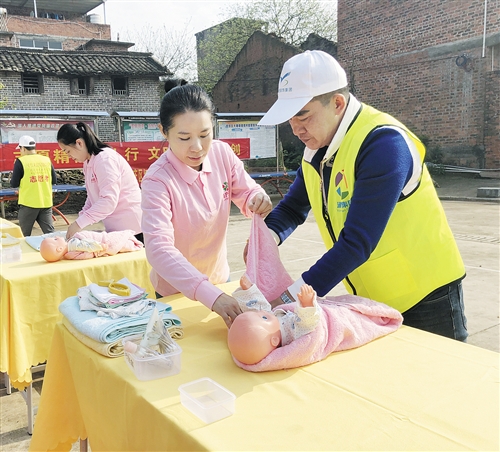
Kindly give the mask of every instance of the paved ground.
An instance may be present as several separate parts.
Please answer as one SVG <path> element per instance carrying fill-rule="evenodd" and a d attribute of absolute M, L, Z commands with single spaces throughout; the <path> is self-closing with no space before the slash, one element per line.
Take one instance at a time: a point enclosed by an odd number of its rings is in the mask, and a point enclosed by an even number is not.
<path fill-rule="evenodd" d="M 482 179 L 466 175 L 453 175 L 447 174 L 433 176 L 451 227 L 456 239 L 466 266 L 467 276 L 464 281 L 464 293 L 469 335 L 469 344 L 499 352 L 499 319 L 500 291 L 499 282 L 500 242 L 500 199 L 483 200 L 476 197 L 478 187 L 500 187 L 500 179 Z M 0 451 L 28 451 L 30 438 L 26 430 L 26 405 L 18 392 L 8 395 L 0 382 Z M 292 277 L 296 278 L 322 255 L 324 248 L 313 218 L 309 218 L 280 248 L 281 258 Z M 250 229 L 250 222 L 235 210 L 230 219 L 228 235 L 229 260 L 232 271 L 231 279 L 238 279 L 244 271 L 242 251 Z M 41 383 L 36 383 L 34 399 L 37 404 L 41 390 Z M 345 293 L 342 286 L 333 289 L 332 294 Z M 65 229 L 66 225 L 59 218 L 56 229 Z M 42 234 L 38 228 L 33 234 Z M 78 450 L 78 445 L 74 444 L 73 450 Z"/>

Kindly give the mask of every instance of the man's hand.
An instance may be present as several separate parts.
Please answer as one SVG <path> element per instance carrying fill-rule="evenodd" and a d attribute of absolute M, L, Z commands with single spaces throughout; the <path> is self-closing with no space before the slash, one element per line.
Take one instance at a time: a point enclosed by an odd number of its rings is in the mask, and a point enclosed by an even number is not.
<path fill-rule="evenodd" d="M 236 299 L 226 294 L 221 294 L 216 300 L 213 306 L 212 305 L 212 310 L 222 317 L 228 328 L 230 328 L 233 320 L 242 312 Z"/>
<path fill-rule="evenodd" d="M 248 209 L 254 213 L 262 216 L 263 217 L 267 216 L 271 211 L 273 206 L 268 194 L 258 193 L 248 202 Z"/>

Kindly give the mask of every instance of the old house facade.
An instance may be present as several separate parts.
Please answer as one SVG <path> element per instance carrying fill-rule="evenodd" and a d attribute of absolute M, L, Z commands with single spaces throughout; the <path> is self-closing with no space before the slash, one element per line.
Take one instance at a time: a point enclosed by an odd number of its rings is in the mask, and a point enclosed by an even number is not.
<path fill-rule="evenodd" d="M 119 141 L 115 112 L 128 112 L 132 114 L 158 111 L 161 93 L 159 77 L 172 74 L 149 53 L 128 52 L 132 44 L 110 40 L 110 25 L 89 22 L 86 13 L 103 1 L 60 2 L 52 1 L 39 2 L 52 12 L 42 12 L 43 17 L 33 17 L 32 9 L 18 6 L 27 2 L 12 0 L 8 10 L 0 10 L 0 80 L 4 87 L 0 92 L 4 105 L 0 113 L 1 117 L 29 116 L 34 119 L 40 111 L 39 117 L 54 116 L 53 112 L 63 119 L 93 117 L 92 113 L 106 112 L 106 115 L 95 115 L 99 136 L 105 141 Z M 66 6 L 70 11 L 62 10 L 58 7 Z"/>
<path fill-rule="evenodd" d="M 277 90 L 279 77 L 284 62 L 293 56 L 305 50 L 321 49 L 335 56 L 337 49 L 336 44 L 332 42 L 313 34 L 299 48 L 288 44 L 274 35 L 256 31 L 251 36 L 236 57 L 228 69 L 215 86 L 212 93 L 217 112 L 230 113 L 265 113 L 277 99 Z M 280 142 L 284 150 L 301 153 L 304 145 L 294 136 L 288 123 L 279 126 Z"/>
<path fill-rule="evenodd" d="M 347 71 L 351 89 L 360 100 L 395 116 L 428 142 L 428 150 L 442 155 L 443 163 L 480 168 L 500 168 L 500 9 L 498 1 L 470 0 L 451 1 L 431 0 L 424 2 L 416 0 L 382 0 L 375 2 L 364 0 L 338 0 L 338 59 Z"/>

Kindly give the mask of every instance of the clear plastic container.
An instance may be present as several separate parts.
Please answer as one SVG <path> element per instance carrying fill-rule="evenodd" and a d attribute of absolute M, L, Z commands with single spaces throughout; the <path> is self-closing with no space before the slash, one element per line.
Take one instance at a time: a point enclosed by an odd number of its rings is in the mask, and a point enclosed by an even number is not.
<path fill-rule="evenodd" d="M 1 263 L 8 263 L 17 262 L 22 260 L 22 251 L 20 245 L 13 245 L 9 246 L 2 246 L 0 249 L 0 259 Z"/>
<path fill-rule="evenodd" d="M 235 411 L 235 404 L 236 396 L 225 388 L 209 378 L 202 378 L 179 386 L 181 404 L 206 423 L 211 423 L 232 415 Z"/>
<path fill-rule="evenodd" d="M 175 351 L 157 356 L 146 356 L 142 357 L 135 353 L 131 353 L 124 351 L 125 360 L 138 379 L 144 381 L 162 378 L 173 375 L 178 374 L 181 368 L 181 356 L 182 350 L 180 346 L 175 343 Z M 142 334 L 122 338 L 122 345 L 127 341 L 131 341 L 138 345 L 140 345 Z"/>

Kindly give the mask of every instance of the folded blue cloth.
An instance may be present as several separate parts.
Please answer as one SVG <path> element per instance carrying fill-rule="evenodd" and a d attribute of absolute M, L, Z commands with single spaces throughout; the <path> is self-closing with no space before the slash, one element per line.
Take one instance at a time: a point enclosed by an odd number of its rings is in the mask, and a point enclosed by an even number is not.
<path fill-rule="evenodd" d="M 96 311 L 80 311 L 78 296 L 72 296 L 63 301 L 59 306 L 59 310 L 76 329 L 83 334 L 99 342 L 106 343 L 110 343 L 127 336 L 144 333 L 148 322 L 153 311 L 149 310 L 142 315 L 129 317 L 122 317 L 115 319 L 107 317 L 98 316 Z M 151 300 L 156 306 L 162 318 L 166 328 L 181 325 L 181 321 L 178 316 L 169 311 L 173 310 L 170 305 L 153 300 Z"/>

